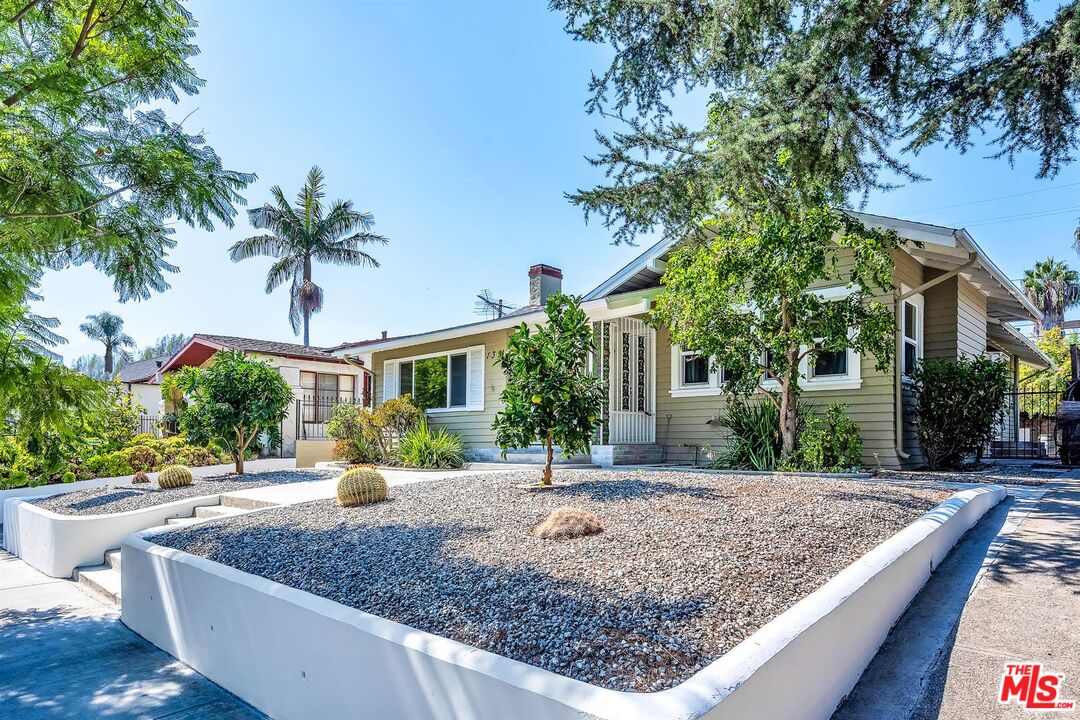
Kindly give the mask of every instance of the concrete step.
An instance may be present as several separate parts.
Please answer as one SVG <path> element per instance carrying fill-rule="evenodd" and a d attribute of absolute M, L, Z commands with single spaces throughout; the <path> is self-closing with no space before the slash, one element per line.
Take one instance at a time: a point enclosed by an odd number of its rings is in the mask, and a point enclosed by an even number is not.
<path fill-rule="evenodd" d="M 219 505 L 214 506 L 202 506 L 194 508 L 194 518 L 207 519 L 232 516 L 246 513 L 246 509 L 231 506 Z"/>
<path fill-rule="evenodd" d="M 121 569 L 121 549 L 119 548 L 106 551 L 105 556 L 105 564 L 119 572 Z"/>
<path fill-rule="evenodd" d="M 262 500 L 240 496 L 225 494 L 220 497 L 220 507 L 234 508 L 243 511 L 248 511 L 277 506 L 279 503 L 271 501 Z"/>
<path fill-rule="evenodd" d="M 112 605 L 119 607 L 121 603 L 121 576 L 119 570 L 107 564 L 92 566 L 85 566 L 74 570 L 73 579 L 83 590 L 103 601 Z"/>
<path fill-rule="evenodd" d="M 200 518 L 194 517 L 180 517 L 178 518 L 170 518 L 166 519 L 166 525 L 191 525 L 196 524 L 202 521 Z"/>

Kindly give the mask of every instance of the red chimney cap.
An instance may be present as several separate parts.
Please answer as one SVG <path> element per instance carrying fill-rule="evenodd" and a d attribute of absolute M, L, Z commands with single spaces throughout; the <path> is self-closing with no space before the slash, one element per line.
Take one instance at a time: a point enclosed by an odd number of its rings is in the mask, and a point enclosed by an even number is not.
<path fill-rule="evenodd" d="M 537 264 L 530 267 L 528 274 L 529 276 L 542 275 L 560 279 L 564 278 L 561 269 L 545 264 Z"/>

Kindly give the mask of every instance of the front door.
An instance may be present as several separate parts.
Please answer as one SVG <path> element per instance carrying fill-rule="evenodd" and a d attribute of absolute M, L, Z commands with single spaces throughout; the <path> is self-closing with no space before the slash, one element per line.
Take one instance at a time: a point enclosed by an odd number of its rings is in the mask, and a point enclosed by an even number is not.
<path fill-rule="evenodd" d="M 633 318 L 623 318 L 608 322 L 609 357 L 611 362 L 609 404 L 609 443 L 617 444 L 655 443 L 655 399 L 654 376 L 655 352 L 655 331 L 641 320 Z"/>

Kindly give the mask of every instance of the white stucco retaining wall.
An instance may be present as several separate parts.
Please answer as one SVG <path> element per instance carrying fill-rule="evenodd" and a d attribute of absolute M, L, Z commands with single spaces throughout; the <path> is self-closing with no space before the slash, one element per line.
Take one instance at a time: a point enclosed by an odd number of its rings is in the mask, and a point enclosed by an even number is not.
<path fill-rule="evenodd" d="M 123 544 L 123 622 L 142 636 L 276 719 L 384 717 L 419 719 L 672 720 L 827 720 L 873 657 L 886 634 L 958 539 L 1006 495 L 1003 487 L 989 486 L 961 491 L 857 561 L 732 650 L 677 687 L 659 693 L 639 694 L 606 690 L 421 631 L 198 557 L 147 542 L 142 532 L 128 537 Z"/>
<path fill-rule="evenodd" d="M 173 501 L 169 503 L 118 513 L 95 515 L 65 515 L 52 512 L 21 499 L 4 500 L 4 548 L 47 575 L 60 578 L 70 577 L 76 567 L 100 564 L 106 551 L 120 546 L 124 538 L 134 532 L 161 525 L 169 518 L 190 516 L 195 507 L 219 504 L 218 494 Z"/>

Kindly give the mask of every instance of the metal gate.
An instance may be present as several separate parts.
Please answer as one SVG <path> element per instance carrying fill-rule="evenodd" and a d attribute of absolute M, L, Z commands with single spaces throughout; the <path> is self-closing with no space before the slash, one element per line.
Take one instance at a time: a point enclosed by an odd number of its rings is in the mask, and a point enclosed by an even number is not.
<path fill-rule="evenodd" d="M 655 419 L 654 415 L 655 395 L 654 379 L 656 332 L 642 321 L 634 318 L 623 318 L 606 323 L 605 339 L 608 344 L 606 355 L 610 363 L 609 384 L 609 443 L 617 444 L 655 443 Z"/>
<path fill-rule="evenodd" d="M 996 429 L 995 438 L 990 445 L 990 457 L 1004 459 L 1054 459 L 1058 456 L 1057 409 L 1064 396 L 1056 378 L 1048 378 L 1042 382 L 1035 382 L 1021 386 L 1018 390 L 1005 394 L 1006 407 L 1003 419 Z"/>

